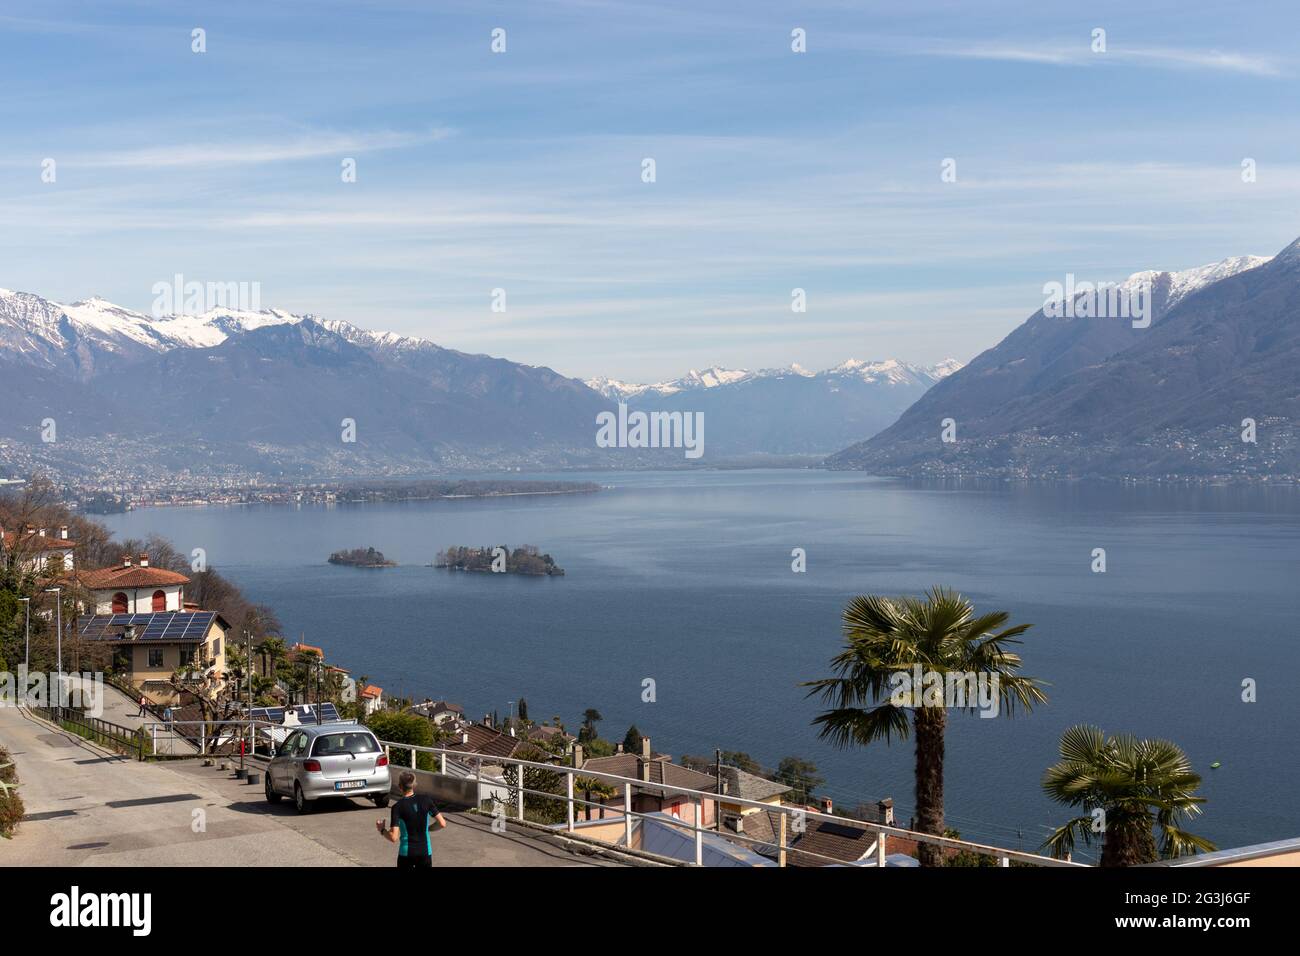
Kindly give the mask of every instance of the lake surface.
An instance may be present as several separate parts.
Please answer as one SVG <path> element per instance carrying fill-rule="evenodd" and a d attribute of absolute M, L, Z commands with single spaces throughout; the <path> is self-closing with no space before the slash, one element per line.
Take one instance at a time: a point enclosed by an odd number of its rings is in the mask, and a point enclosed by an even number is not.
<path fill-rule="evenodd" d="M 739 749 L 770 767 L 789 754 L 815 761 L 840 807 L 892 795 L 903 826 L 912 812 L 911 741 L 844 753 L 822 743 L 810 725 L 819 707 L 798 684 L 828 674 L 828 660 L 839 650 L 841 608 L 856 593 L 916 593 L 937 582 L 959 588 L 982 610 L 1003 609 L 1033 625 L 1021 650 L 1026 673 L 1049 682 L 1050 703 L 1031 714 L 993 720 L 955 713 L 949 721 L 946 790 L 949 824 L 971 839 L 1031 850 L 1070 813 L 1042 797 L 1038 783 L 1063 730 L 1077 722 L 1178 741 L 1204 776 L 1208 811 L 1190 827 L 1226 847 L 1300 835 L 1300 704 L 1293 686 L 1300 658 L 1300 494 L 1290 489 L 1132 487 L 1113 485 L 927 485 L 815 470 L 541 475 L 613 485 L 599 494 L 314 507 L 266 506 L 147 509 L 104 519 L 121 536 L 165 535 L 183 552 L 202 546 L 211 564 L 278 613 L 288 638 L 322 646 L 328 659 L 396 694 L 451 698 L 476 717 L 525 696 L 534 721 L 559 714 L 573 731 L 587 706 L 603 712 L 602 736 L 618 741 L 632 722 L 661 750 L 677 755 Z M 463 573 L 426 567 L 446 545 L 536 544 L 568 571 L 561 579 Z M 376 571 L 328 565 L 330 551 L 367 545 L 401 565 Z M 793 548 L 806 549 L 807 573 L 791 572 Z M 1091 572 L 1093 548 L 1106 549 L 1107 573 Z M 1245 677 L 1258 682 L 1258 702 L 1240 700 Z M 657 701 L 642 703 L 642 681 L 655 680 Z"/>

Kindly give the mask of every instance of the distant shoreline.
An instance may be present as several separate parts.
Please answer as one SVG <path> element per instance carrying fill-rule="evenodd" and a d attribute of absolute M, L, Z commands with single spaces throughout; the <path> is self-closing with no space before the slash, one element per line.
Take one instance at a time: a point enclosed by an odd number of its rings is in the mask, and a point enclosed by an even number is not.
<path fill-rule="evenodd" d="M 323 506 L 385 504 L 420 501 L 483 499 L 506 497 L 524 497 L 593 494 L 615 487 L 611 485 L 602 485 L 598 487 L 554 490 L 514 491 L 429 495 L 413 495 L 389 498 L 349 499 L 322 500 L 318 498 L 310 498 L 303 500 L 275 499 L 236 501 L 164 501 L 135 503 L 129 508 L 104 514 L 119 514 L 148 509 L 222 507 L 273 506 L 295 506 L 310 505 Z"/>

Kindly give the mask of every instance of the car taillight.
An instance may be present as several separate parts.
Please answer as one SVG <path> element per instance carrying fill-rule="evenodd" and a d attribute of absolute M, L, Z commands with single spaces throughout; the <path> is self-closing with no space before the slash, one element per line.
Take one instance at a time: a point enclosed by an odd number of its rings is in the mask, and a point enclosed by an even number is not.
<path fill-rule="evenodd" d="M 305 761 L 303 766 L 305 771 L 310 772 L 320 772 L 322 768 L 318 760 L 310 759 Z"/>
<path fill-rule="evenodd" d="M 377 758 L 376 765 L 377 767 L 381 767 L 388 766 L 389 762 L 387 755 L 382 754 Z"/>

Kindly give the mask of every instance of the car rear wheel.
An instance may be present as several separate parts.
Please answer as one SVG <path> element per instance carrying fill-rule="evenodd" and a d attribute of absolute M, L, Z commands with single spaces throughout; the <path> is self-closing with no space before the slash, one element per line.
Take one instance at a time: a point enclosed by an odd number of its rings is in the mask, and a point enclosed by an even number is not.
<path fill-rule="evenodd" d="M 269 773 L 265 773 L 264 782 L 265 795 L 268 802 L 274 804 L 279 803 L 282 799 L 282 795 L 274 790 L 271 781 Z"/>
<path fill-rule="evenodd" d="M 299 814 L 305 814 L 310 813 L 313 808 L 313 801 L 306 799 L 300 784 L 295 783 L 294 788 L 294 797 L 295 807 Z"/>
<path fill-rule="evenodd" d="M 372 797 L 373 801 L 378 808 L 384 808 L 388 806 L 390 801 L 390 794 L 379 794 Z"/>

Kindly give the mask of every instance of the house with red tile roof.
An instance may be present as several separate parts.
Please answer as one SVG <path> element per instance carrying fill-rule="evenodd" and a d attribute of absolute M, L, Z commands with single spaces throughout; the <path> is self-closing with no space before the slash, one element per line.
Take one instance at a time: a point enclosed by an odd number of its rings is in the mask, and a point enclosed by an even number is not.
<path fill-rule="evenodd" d="M 68 526 L 61 526 L 56 533 L 47 533 L 48 529 L 28 526 L 20 530 L 7 530 L 0 527 L 0 560 L 7 561 L 12 559 L 27 573 L 47 573 L 52 569 L 63 574 L 75 571 L 75 550 L 78 543 L 69 538 Z"/>
<path fill-rule="evenodd" d="M 121 563 L 112 567 L 80 572 L 76 577 L 83 586 L 94 594 L 95 614 L 143 614 L 185 610 L 184 587 L 191 581 L 187 576 L 164 568 L 151 566 L 147 552 L 138 555 L 138 564 L 130 555 L 124 556 Z"/>

